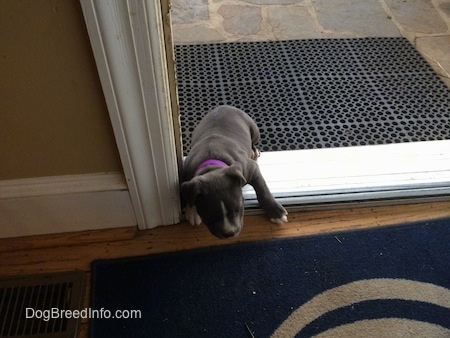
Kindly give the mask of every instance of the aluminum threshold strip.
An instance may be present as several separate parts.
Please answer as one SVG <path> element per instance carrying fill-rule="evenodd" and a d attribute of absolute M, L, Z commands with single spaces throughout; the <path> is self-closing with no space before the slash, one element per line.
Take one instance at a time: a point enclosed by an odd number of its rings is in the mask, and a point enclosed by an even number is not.
<path fill-rule="evenodd" d="M 439 196 L 414 197 L 385 199 L 380 199 L 378 200 L 374 199 L 359 201 L 356 200 L 352 201 L 340 201 L 329 203 L 292 204 L 288 204 L 284 203 L 285 209 L 290 213 L 309 211 L 332 210 L 355 208 L 389 206 L 399 205 L 416 204 L 436 202 L 444 202 L 449 201 L 448 195 Z M 245 214 L 248 215 L 259 215 L 264 213 L 259 206 L 250 207 L 246 205 Z"/>
<path fill-rule="evenodd" d="M 273 195 L 286 207 L 291 210 L 301 210 L 313 205 L 317 207 L 328 207 L 332 204 L 369 202 L 373 205 L 381 204 L 385 201 L 412 201 L 438 199 L 450 199 L 450 140 L 402 144 L 310 150 L 263 153 L 258 164 Z M 250 210 L 258 208 L 255 191 L 248 184 L 243 190 L 246 208 Z"/>
<path fill-rule="evenodd" d="M 345 204 L 345 206 L 363 206 L 368 205 L 372 206 L 410 202 L 425 202 L 445 200 L 450 200 L 450 185 L 443 187 L 433 187 L 414 189 L 395 189 L 383 191 L 377 191 L 337 193 L 334 193 L 301 196 L 301 194 L 295 195 L 295 193 L 291 196 L 276 197 L 276 199 L 286 207 L 291 212 L 309 209 L 318 209 L 336 207 Z M 245 207 L 248 212 L 255 213 L 260 213 L 259 204 L 254 196 L 244 196 L 245 202 Z"/>

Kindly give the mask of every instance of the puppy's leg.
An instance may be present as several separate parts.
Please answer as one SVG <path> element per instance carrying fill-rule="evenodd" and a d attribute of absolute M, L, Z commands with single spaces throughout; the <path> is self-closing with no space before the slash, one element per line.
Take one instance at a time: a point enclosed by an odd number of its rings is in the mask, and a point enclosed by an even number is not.
<path fill-rule="evenodd" d="M 275 200 L 273 196 L 269 190 L 265 181 L 256 163 L 255 162 L 255 166 L 252 178 L 249 184 L 252 185 L 255 190 L 260 206 L 269 217 L 271 221 L 278 224 L 282 224 L 288 222 L 287 216 L 287 212 L 284 207 Z"/>
<path fill-rule="evenodd" d="M 255 161 L 259 158 L 261 153 L 257 147 L 253 144 L 252 147 L 252 157 L 251 155 L 252 160 L 256 160 Z"/>
<path fill-rule="evenodd" d="M 260 155 L 260 151 L 259 150 L 256 146 L 260 139 L 260 134 L 258 126 L 254 123 L 254 121 L 250 119 L 249 123 L 251 139 L 252 141 L 252 153 L 251 157 L 253 160 L 257 160 Z"/>

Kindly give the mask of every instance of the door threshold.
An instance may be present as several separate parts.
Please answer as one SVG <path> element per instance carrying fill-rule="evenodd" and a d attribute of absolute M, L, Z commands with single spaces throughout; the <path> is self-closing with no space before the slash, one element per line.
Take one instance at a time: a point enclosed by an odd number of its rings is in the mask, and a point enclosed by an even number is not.
<path fill-rule="evenodd" d="M 450 198 L 450 140 L 420 142 L 335 148 L 267 152 L 262 153 L 258 161 L 262 173 L 273 195 L 290 211 L 336 207 L 344 205 L 361 206 L 401 203 L 438 200 Z M 253 188 L 248 185 L 243 188 L 246 209 L 252 212 L 258 211 L 258 203 Z"/>

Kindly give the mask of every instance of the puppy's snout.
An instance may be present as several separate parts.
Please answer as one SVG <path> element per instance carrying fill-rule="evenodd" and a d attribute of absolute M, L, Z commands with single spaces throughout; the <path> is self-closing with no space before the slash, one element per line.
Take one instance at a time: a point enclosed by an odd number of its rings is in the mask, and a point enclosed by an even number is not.
<path fill-rule="evenodd" d="M 236 226 L 234 229 L 227 229 L 221 233 L 222 237 L 219 237 L 223 239 L 234 237 L 238 235 L 239 235 L 240 231 L 241 231 L 241 227 Z"/>
<path fill-rule="evenodd" d="M 243 219 L 237 219 L 232 223 L 225 219 L 224 223 L 217 224 L 214 226 L 209 226 L 209 228 L 212 234 L 221 239 L 225 239 L 229 238 L 234 237 L 240 234 L 241 231 L 243 226 Z"/>
<path fill-rule="evenodd" d="M 200 210 L 205 213 L 202 216 L 202 221 L 208 228 L 213 235 L 221 239 L 225 239 L 239 235 L 242 229 L 244 220 L 243 215 L 243 209 L 233 208 L 229 207 L 229 212 L 223 201 L 219 201 L 220 209 L 210 210 L 206 209 Z"/>

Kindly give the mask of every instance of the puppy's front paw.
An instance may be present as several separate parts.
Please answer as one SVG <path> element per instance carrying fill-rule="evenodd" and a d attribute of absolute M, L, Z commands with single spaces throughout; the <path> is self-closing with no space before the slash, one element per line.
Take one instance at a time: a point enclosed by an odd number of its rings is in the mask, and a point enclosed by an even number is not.
<path fill-rule="evenodd" d="M 284 215 L 280 218 L 271 218 L 270 221 L 277 224 L 281 225 L 288 222 L 288 220 L 287 215 Z"/>
<path fill-rule="evenodd" d="M 270 207 L 270 211 L 266 211 L 270 218 L 270 221 L 277 224 L 281 225 L 288 222 L 288 218 L 287 217 L 288 213 L 283 206 L 281 206 L 278 202 L 274 201 L 276 202 Z"/>
<path fill-rule="evenodd" d="M 187 205 L 185 209 L 185 216 L 188 222 L 192 225 L 200 225 L 202 221 L 201 217 L 198 215 L 195 204 L 194 206 Z"/>

